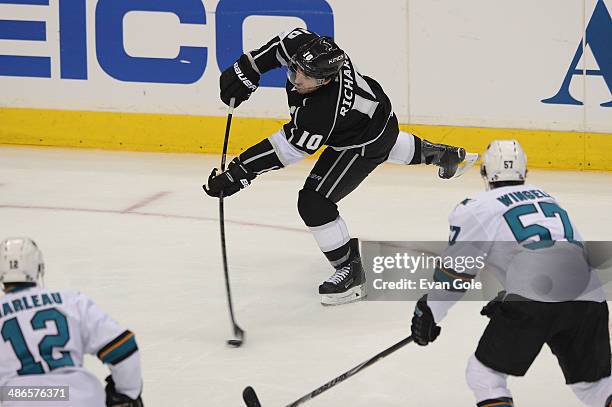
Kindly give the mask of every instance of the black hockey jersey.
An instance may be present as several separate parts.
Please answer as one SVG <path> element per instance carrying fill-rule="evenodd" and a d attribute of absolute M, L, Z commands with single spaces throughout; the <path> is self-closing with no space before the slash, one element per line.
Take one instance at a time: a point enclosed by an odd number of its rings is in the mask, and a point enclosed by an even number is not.
<path fill-rule="evenodd" d="M 348 56 L 340 73 L 333 82 L 309 94 L 300 94 L 295 91 L 291 82 L 287 81 L 286 89 L 289 107 L 292 120 L 284 126 L 285 135 L 295 147 L 310 154 L 324 144 L 339 148 L 350 148 L 363 146 L 376 140 L 381 134 L 392 114 L 392 107 L 389 99 L 380 86 L 375 80 L 359 73 Z M 276 37 L 262 47 L 249 53 L 255 66 L 261 74 L 282 65 L 288 65 L 290 59 L 300 46 L 319 36 L 299 28 L 286 34 Z"/>
<path fill-rule="evenodd" d="M 312 154 L 325 144 L 338 150 L 365 147 L 390 134 L 395 137 L 399 131 L 390 101 L 380 85 L 373 79 L 359 73 L 348 56 L 341 71 L 332 82 L 308 94 L 299 94 L 294 88 L 291 82 L 287 80 L 286 89 L 291 120 L 283 126 L 284 135 L 289 143 L 295 148 L 306 154 Z M 274 38 L 261 47 L 246 54 L 255 70 L 261 74 L 278 67 L 288 65 L 292 57 L 300 46 L 319 36 L 302 28 L 298 28 Z M 255 146 L 241 154 L 242 162 L 265 152 L 266 146 Z M 259 165 L 253 170 L 258 173 L 284 166 L 279 163 L 272 168 L 268 159 L 265 165 Z"/>

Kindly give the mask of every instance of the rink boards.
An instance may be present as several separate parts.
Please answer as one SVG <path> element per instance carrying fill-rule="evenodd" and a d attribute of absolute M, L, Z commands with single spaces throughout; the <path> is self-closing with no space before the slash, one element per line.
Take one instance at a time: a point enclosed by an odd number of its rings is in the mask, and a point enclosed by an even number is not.
<path fill-rule="evenodd" d="M 433 2 L 390 0 L 375 9 L 370 1 L 310 0 L 264 0 L 254 3 L 235 0 L 195 0 L 143 2 L 137 0 L 57 2 L 45 0 L 11 0 L 0 2 L 0 14 L 5 22 L 0 28 L 0 143 L 130 150 L 218 153 L 221 147 L 226 108 L 218 99 L 219 72 L 245 50 L 256 48 L 279 32 L 299 25 L 335 37 L 363 73 L 376 77 L 388 93 L 401 123 L 410 124 L 403 127 L 431 140 L 458 144 L 480 152 L 492 138 L 519 138 L 529 156 L 532 167 L 612 170 L 612 157 L 605 153 L 612 147 L 612 49 L 607 45 L 612 35 L 611 0 L 585 0 L 561 4 L 556 1 L 494 3 L 478 0 L 459 6 L 448 0 Z M 266 73 L 256 94 L 237 110 L 229 151 L 236 153 L 277 130 L 289 116 L 284 95 L 284 72 Z"/>
<path fill-rule="evenodd" d="M 134 151 L 187 152 L 219 153 L 222 146 L 226 117 L 209 117 L 174 115 L 92 112 L 63 111 L 21 109 L 0 109 L 0 121 L 3 132 L 9 135 L 10 139 L 0 139 L 3 143 L 48 146 L 66 146 Z M 612 158 L 607 152 L 612 151 L 612 135 L 608 134 L 553 131 L 422 125 L 400 125 L 403 130 L 411 132 L 429 140 L 464 146 L 470 151 L 482 152 L 492 139 L 511 138 L 519 140 L 527 152 L 530 166 L 540 168 L 612 170 Z M 274 132 L 285 122 L 280 119 L 261 119 L 234 117 L 228 151 L 235 155 Z"/>

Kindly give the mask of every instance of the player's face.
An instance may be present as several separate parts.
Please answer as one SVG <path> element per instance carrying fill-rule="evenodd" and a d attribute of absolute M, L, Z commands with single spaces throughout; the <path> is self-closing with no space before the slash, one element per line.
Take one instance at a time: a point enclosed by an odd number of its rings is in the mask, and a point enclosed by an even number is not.
<path fill-rule="evenodd" d="M 313 92 L 321 86 L 320 82 L 318 79 L 311 77 L 307 75 L 298 67 L 294 70 L 294 75 L 292 75 L 291 81 L 293 84 L 296 91 L 301 94 L 305 94 Z M 327 79 L 324 83 L 325 84 L 329 82 Z"/>

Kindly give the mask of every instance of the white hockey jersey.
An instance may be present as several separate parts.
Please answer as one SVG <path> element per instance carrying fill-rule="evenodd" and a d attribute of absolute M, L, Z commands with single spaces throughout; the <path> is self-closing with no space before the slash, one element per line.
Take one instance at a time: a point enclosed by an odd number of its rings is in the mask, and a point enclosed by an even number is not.
<path fill-rule="evenodd" d="M 142 390 L 140 358 L 133 333 L 124 329 L 85 295 L 71 291 L 34 287 L 9 293 L 0 299 L 0 386 L 69 386 L 70 403 L 53 402 L 53 406 L 86 406 L 90 407 L 105 406 L 105 395 L 100 381 L 83 367 L 83 354 L 93 354 L 110 367 L 117 391 L 136 399 Z M 5 401 L 1 406 L 24 406 L 23 402 L 16 401 L 12 404 Z M 48 405 L 50 401 L 42 401 L 39 405 Z M 38 405 L 29 401 L 28 405 Z"/>
<path fill-rule="evenodd" d="M 462 201 L 449 215 L 450 233 L 449 240 L 450 244 L 443 256 L 477 256 L 482 255 L 486 258 L 485 267 L 488 272 L 492 272 L 507 292 L 537 301 L 552 302 L 575 300 L 603 302 L 605 298 L 598 276 L 591 272 L 585 256 L 582 237 L 567 213 L 551 195 L 535 185 L 519 185 L 498 188 L 480 193 L 473 198 Z M 428 295 L 428 302 L 437 322 L 444 318 L 448 309 L 462 296 L 462 292 L 435 291 Z M 475 268 L 467 272 L 468 276 L 454 275 L 452 270 L 435 270 L 443 278 L 472 278 L 479 270 Z"/>

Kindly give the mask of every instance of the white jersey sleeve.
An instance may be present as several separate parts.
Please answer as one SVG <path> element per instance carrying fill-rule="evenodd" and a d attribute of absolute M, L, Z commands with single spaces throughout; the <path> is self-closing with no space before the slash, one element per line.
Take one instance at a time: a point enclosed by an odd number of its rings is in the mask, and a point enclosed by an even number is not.
<path fill-rule="evenodd" d="M 78 304 L 83 323 L 82 336 L 85 352 L 89 354 L 95 354 L 104 363 L 108 365 L 111 371 L 115 385 L 117 391 L 134 399 L 140 395 L 142 387 L 140 356 L 134 334 L 130 331 L 124 329 L 104 311 L 85 295 L 79 294 Z"/>
<path fill-rule="evenodd" d="M 490 236 L 489 232 L 483 223 L 487 217 L 477 201 L 468 198 L 457 205 L 449 215 L 448 219 L 451 231 L 449 238 L 449 242 L 462 241 L 485 241 L 490 240 Z M 485 217 L 482 220 L 481 216 Z"/>
<path fill-rule="evenodd" d="M 452 270 L 448 270 L 450 277 L 465 279 L 473 278 L 482 267 L 473 266 L 464 266 L 461 259 L 476 259 L 485 256 L 491 244 L 493 231 L 496 227 L 486 210 L 480 202 L 469 199 L 466 199 L 456 206 L 449 216 L 449 245 L 444 251 L 442 256 L 454 259 L 453 264 L 462 266 L 463 267 L 456 267 Z"/>
<path fill-rule="evenodd" d="M 450 228 L 449 245 L 441 255 L 442 259 L 452 259 L 451 263 L 456 267 L 447 267 L 441 266 L 436 268 L 433 277 L 436 282 L 448 283 L 449 290 L 432 290 L 428 295 L 427 303 L 431 310 L 436 322 L 440 322 L 444 318 L 451 307 L 462 298 L 466 291 L 465 289 L 457 288 L 455 282 L 468 282 L 474 279 L 484 264 L 490 240 L 490 230 L 482 224 L 482 220 L 486 221 L 487 215 L 482 209 L 477 201 L 466 199 L 455 207 L 448 217 Z"/>

